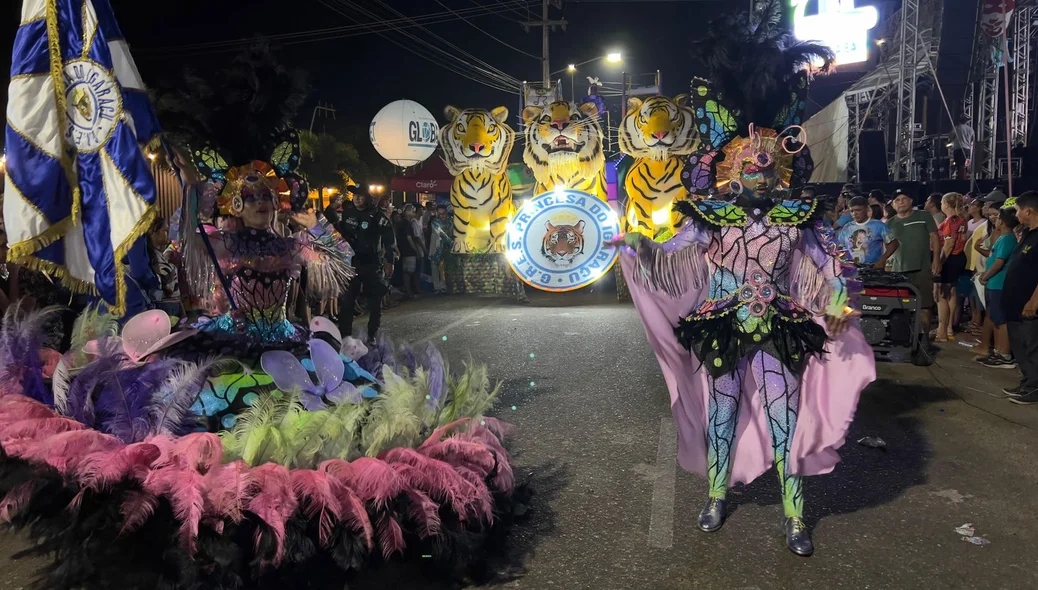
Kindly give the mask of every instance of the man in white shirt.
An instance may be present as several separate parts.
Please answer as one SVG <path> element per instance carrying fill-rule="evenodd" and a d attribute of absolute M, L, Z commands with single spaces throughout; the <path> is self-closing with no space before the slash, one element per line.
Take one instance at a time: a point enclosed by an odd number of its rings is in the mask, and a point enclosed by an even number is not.
<path fill-rule="evenodd" d="M 967 163 L 972 157 L 972 153 L 975 137 L 974 131 L 969 125 L 965 115 L 960 115 L 952 137 L 953 159 L 954 168 L 953 177 L 957 179 L 963 180 L 967 178 Z"/>

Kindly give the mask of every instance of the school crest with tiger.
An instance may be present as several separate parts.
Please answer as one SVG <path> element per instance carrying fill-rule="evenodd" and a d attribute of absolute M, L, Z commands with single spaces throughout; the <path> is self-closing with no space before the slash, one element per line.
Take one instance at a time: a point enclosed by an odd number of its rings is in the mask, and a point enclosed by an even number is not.
<path fill-rule="evenodd" d="M 555 225 L 550 220 L 545 223 L 546 232 L 541 244 L 541 254 L 554 265 L 560 267 L 570 267 L 578 257 L 584 253 L 584 230 L 586 224 L 584 220 L 578 220 L 574 225 Z"/>
<path fill-rule="evenodd" d="M 687 95 L 679 95 L 673 99 L 663 96 L 654 96 L 644 100 L 632 97 L 628 102 L 628 111 L 621 123 L 618 134 L 618 142 L 622 152 L 633 157 L 634 161 L 623 182 L 627 197 L 626 211 L 623 218 L 624 230 L 628 232 L 638 232 L 656 239 L 666 239 L 672 234 L 677 215 L 672 212 L 673 202 L 689 199 L 689 193 L 680 180 L 684 165 L 684 157 L 694 152 L 699 144 L 693 110 L 686 105 Z"/>
<path fill-rule="evenodd" d="M 556 101 L 544 107 L 528 106 L 523 110 L 525 129 L 524 163 L 531 169 L 536 180 L 535 194 L 551 191 L 558 187 L 585 192 L 603 200 L 607 199 L 605 176 L 605 157 L 603 149 L 603 133 L 598 119 L 599 115 L 597 107 L 592 103 L 585 103 L 579 106 L 572 102 Z"/>

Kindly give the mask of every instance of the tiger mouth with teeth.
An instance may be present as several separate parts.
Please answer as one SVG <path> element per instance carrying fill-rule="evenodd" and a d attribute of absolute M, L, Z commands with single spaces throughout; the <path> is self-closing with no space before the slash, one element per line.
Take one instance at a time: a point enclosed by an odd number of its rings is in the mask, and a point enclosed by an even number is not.
<path fill-rule="evenodd" d="M 551 143 L 542 143 L 542 147 L 549 153 L 566 152 L 578 153 L 583 148 L 586 143 L 578 143 L 565 136 L 561 135 L 554 139 Z"/>

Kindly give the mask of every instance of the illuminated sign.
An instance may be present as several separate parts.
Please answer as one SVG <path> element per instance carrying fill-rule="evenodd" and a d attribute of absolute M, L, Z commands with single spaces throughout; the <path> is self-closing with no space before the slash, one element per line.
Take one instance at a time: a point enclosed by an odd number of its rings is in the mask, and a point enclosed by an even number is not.
<path fill-rule="evenodd" d="M 868 31 L 874 28 L 878 22 L 878 12 L 874 6 L 854 7 L 854 0 L 818 0 L 818 14 L 806 15 L 808 0 L 792 0 L 793 11 L 793 34 L 799 41 L 814 41 L 829 47 L 834 52 L 837 65 L 843 65 L 864 62 L 868 60 Z"/>
<path fill-rule="evenodd" d="M 578 191 L 557 189 L 551 192 L 541 194 L 527 201 L 507 226 L 508 247 L 506 257 L 514 272 L 527 284 L 541 290 L 558 292 L 575 290 L 593 283 L 611 269 L 617 259 L 617 249 L 603 246 L 603 242 L 613 240 L 620 233 L 619 218 L 607 203 L 592 195 Z"/>

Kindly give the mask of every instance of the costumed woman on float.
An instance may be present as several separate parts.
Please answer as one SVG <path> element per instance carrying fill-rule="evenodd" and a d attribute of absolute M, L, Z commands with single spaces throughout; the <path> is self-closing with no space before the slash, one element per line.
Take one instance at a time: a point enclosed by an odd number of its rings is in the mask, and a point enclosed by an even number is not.
<path fill-rule="evenodd" d="M 857 287 L 852 268 L 819 222 L 819 202 L 788 197 L 787 189 L 803 187 L 813 168 L 800 124 L 807 93 L 807 66 L 819 58 L 827 68 L 833 57 L 828 48 L 796 42 L 779 27 L 780 4 L 770 1 L 747 26 L 727 18 L 706 28 L 712 34 L 693 49 L 709 67 L 710 81 L 695 80 L 692 98 L 702 145 L 688 160 L 682 179 L 690 192 L 706 196 L 708 200 L 675 204 L 687 219 L 676 237 L 660 245 L 639 234 L 627 234 L 621 262 L 650 342 L 664 372 L 679 433 L 679 462 L 684 468 L 707 477 L 710 493 L 697 523 L 704 532 L 718 531 L 726 520 L 726 496 L 730 483 L 749 483 L 775 464 L 781 489 L 787 547 L 803 557 L 814 552 L 810 531 L 804 521 L 804 477 L 833 470 L 862 389 L 875 378 L 874 357 L 854 319 L 853 300 Z"/>

